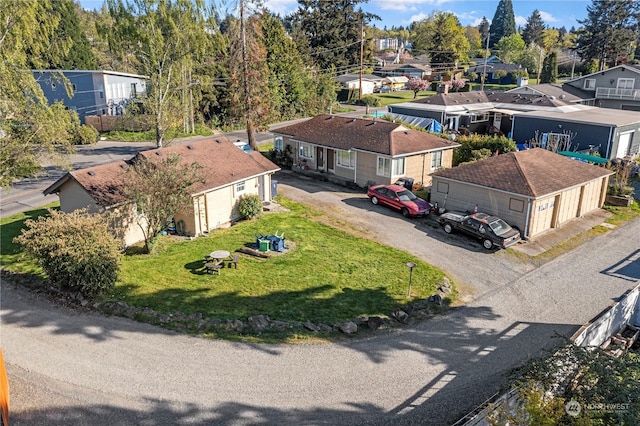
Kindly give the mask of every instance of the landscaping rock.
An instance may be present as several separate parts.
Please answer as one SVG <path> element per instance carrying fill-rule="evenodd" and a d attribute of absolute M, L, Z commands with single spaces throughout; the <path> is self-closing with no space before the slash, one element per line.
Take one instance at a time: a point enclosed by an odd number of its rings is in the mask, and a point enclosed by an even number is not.
<path fill-rule="evenodd" d="M 321 327 L 310 322 L 305 322 L 303 325 L 304 328 L 311 331 L 316 332 L 320 331 L 321 329 Z"/>
<path fill-rule="evenodd" d="M 373 330 L 377 330 L 378 329 L 384 324 L 384 320 L 381 318 L 376 316 L 374 317 L 369 317 L 367 323 L 368 327 Z"/>
<path fill-rule="evenodd" d="M 330 326 L 326 324 L 319 324 L 318 326 L 320 327 L 321 331 L 325 332 L 329 332 L 333 330 L 334 329 Z"/>
<path fill-rule="evenodd" d="M 349 321 L 347 322 L 341 323 L 336 325 L 336 328 L 340 331 L 345 334 L 352 334 L 357 332 L 358 328 L 358 327 L 353 321 Z"/>
<path fill-rule="evenodd" d="M 270 323 L 269 317 L 265 315 L 256 315 L 248 318 L 248 323 L 251 328 L 256 331 L 262 331 L 269 327 Z"/>
<path fill-rule="evenodd" d="M 234 320 L 227 320 L 225 325 L 225 329 L 228 331 L 238 331 L 236 332 L 242 331 L 244 327 L 244 323 L 241 321 L 236 319 Z"/>
<path fill-rule="evenodd" d="M 436 294 L 431 296 L 430 295 L 429 301 L 441 306 L 443 302 L 442 296 L 440 294 Z"/>
<path fill-rule="evenodd" d="M 409 317 L 409 315 L 403 310 L 399 309 L 395 311 L 394 311 L 392 315 L 396 320 L 402 323 L 406 323 Z"/>

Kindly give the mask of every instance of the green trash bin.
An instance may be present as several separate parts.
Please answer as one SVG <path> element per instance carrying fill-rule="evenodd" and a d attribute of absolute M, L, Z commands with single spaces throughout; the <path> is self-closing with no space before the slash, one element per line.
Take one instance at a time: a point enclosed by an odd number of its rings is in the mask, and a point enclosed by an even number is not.
<path fill-rule="evenodd" d="M 268 252 L 270 249 L 270 240 L 262 239 L 260 239 L 259 242 L 259 246 L 258 250 L 261 252 Z"/>

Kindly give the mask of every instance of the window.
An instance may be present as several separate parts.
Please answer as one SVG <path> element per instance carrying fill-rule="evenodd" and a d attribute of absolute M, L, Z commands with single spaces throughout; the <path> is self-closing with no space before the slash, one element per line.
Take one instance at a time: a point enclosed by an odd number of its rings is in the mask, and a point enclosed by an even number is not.
<path fill-rule="evenodd" d="M 474 123 L 488 121 L 489 119 L 489 113 L 482 113 L 480 114 L 472 114 L 469 116 L 470 120 L 470 123 Z"/>
<path fill-rule="evenodd" d="M 274 149 L 277 151 L 282 151 L 284 150 L 283 143 L 283 138 L 281 137 L 275 137 L 274 140 Z"/>
<path fill-rule="evenodd" d="M 384 176 L 388 177 L 392 174 L 390 169 L 391 165 L 391 161 L 389 158 L 379 157 L 378 156 L 377 167 L 377 174 L 381 176 Z"/>
<path fill-rule="evenodd" d="M 355 152 L 341 150 L 337 152 L 337 165 L 342 167 L 354 169 L 355 165 Z"/>
<path fill-rule="evenodd" d="M 437 192 L 440 193 L 448 194 L 449 190 L 449 184 L 444 182 L 438 182 L 437 187 Z"/>
<path fill-rule="evenodd" d="M 442 151 L 436 151 L 431 153 L 431 170 L 443 168 L 442 167 Z"/>
<path fill-rule="evenodd" d="M 589 90 L 595 90 L 596 86 L 596 79 L 585 79 L 584 82 L 584 89 Z"/>
<path fill-rule="evenodd" d="M 310 144 L 301 142 L 299 144 L 299 156 L 305 158 L 309 158 L 309 159 L 313 158 L 313 154 L 312 147 Z"/>
<path fill-rule="evenodd" d="M 132 97 L 136 97 L 137 95 L 137 87 L 136 83 L 131 83 L 130 88 L 130 96 Z"/>
<path fill-rule="evenodd" d="M 236 185 L 236 194 L 240 194 L 244 192 L 246 187 L 245 183 L 247 182 L 243 181 L 242 182 L 238 182 Z"/>
<path fill-rule="evenodd" d="M 99 92 L 100 99 L 103 99 L 104 97 L 104 92 L 102 91 Z"/>
<path fill-rule="evenodd" d="M 518 199 L 510 198 L 509 205 L 509 209 L 513 211 L 521 212 L 521 214 L 524 210 L 524 201 Z"/>
<path fill-rule="evenodd" d="M 631 78 L 619 78 L 617 84 L 617 88 L 622 89 L 633 89 L 634 87 L 635 79 Z"/>
<path fill-rule="evenodd" d="M 393 176 L 397 176 L 404 175 L 405 173 L 405 158 L 397 158 L 399 159 L 395 159 L 392 161 L 393 169 Z"/>

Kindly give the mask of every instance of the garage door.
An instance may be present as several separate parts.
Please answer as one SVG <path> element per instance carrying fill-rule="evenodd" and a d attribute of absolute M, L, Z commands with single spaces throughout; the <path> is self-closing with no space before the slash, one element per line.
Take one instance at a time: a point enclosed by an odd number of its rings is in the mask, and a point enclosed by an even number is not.
<path fill-rule="evenodd" d="M 538 200 L 535 205 L 532 217 L 533 223 L 532 223 L 530 235 L 533 236 L 551 228 L 555 202 L 555 197 L 549 197 L 547 198 Z"/>
<path fill-rule="evenodd" d="M 615 158 L 622 158 L 629 154 L 630 148 L 633 132 L 629 132 L 627 133 L 623 133 L 619 135 L 618 145 Z"/>

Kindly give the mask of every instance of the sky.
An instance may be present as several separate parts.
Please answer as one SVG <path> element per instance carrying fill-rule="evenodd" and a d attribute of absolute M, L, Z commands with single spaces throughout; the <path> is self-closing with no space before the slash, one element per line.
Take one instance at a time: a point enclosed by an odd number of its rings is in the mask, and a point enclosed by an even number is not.
<path fill-rule="evenodd" d="M 378 21 L 374 21 L 370 24 L 382 29 L 386 26 L 389 30 L 393 26 L 407 26 L 416 21 L 420 21 L 436 11 L 452 12 L 458 17 L 462 26 L 479 24 L 484 15 L 490 22 L 495 13 L 499 0 L 371 0 L 361 5 L 364 11 L 374 13 L 382 18 Z M 572 27 L 578 28 L 580 24 L 576 21 L 585 19 L 587 15 L 587 6 L 591 4 L 591 0 L 512 0 L 516 22 L 516 26 L 524 27 L 527 19 L 534 10 L 538 10 L 545 24 L 550 27 L 559 28 L 563 26 L 569 31 Z M 264 0 L 265 6 L 273 12 L 284 16 L 294 11 L 297 7 L 297 0 Z M 79 0 L 85 9 L 101 9 L 102 0 Z"/>

